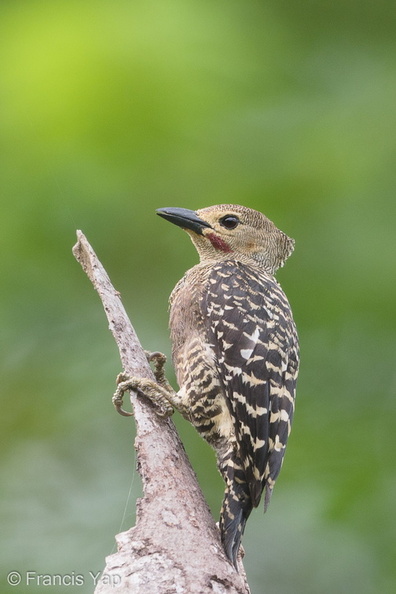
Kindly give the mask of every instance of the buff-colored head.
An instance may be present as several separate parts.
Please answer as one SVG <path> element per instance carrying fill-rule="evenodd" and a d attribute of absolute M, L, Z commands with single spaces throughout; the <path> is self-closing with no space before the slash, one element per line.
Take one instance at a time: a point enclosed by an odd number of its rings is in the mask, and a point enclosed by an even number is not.
<path fill-rule="evenodd" d="M 234 259 L 261 267 L 272 274 L 283 265 L 294 249 L 294 241 L 281 231 L 266 217 L 262 213 L 243 206 L 226 204 L 222 204 L 194 211 L 180 208 L 164 208 L 157 211 L 159 215 L 183 228 L 187 231 L 196 247 L 202 262 Z"/>

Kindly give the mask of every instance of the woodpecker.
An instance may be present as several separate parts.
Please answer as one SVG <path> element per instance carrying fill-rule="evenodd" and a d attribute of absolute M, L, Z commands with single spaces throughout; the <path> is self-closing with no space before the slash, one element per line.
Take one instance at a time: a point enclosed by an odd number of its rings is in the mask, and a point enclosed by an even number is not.
<path fill-rule="evenodd" d="M 170 299 L 170 327 L 173 362 L 180 390 L 175 393 L 165 378 L 163 370 L 164 356 L 155 352 L 150 358 L 154 359 L 158 384 L 136 378 L 122 384 L 115 400 L 116 407 L 122 413 L 120 395 L 124 388 L 135 388 L 159 404 L 164 415 L 170 414 L 175 408 L 194 425 L 200 434 L 216 451 L 218 467 L 226 485 L 219 523 L 222 541 L 227 557 L 237 568 L 237 557 L 246 522 L 253 508 L 258 506 L 263 495 L 265 511 L 282 465 L 293 416 L 299 360 L 298 336 L 289 303 L 274 275 L 294 250 L 294 241 L 281 231 L 263 213 L 238 205 L 222 204 L 194 211 L 181 208 L 162 208 L 157 210 L 158 215 L 184 229 L 189 235 L 199 254 L 200 262 L 185 273 L 172 292 Z"/>

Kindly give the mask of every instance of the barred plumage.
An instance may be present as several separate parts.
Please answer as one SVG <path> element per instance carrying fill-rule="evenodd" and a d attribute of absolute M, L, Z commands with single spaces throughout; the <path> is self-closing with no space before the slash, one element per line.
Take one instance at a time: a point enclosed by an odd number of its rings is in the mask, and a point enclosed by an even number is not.
<path fill-rule="evenodd" d="M 201 262 L 190 269 L 176 286 L 170 298 L 170 322 L 173 361 L 180 390 L 175 394 L 159 373 L 161 386 L 158 398 L 169 402 L 187 418 L 216 451 L 219 469 L 226 483 L 220 521 L 221 536 L 227 557 L 235 564 L 244 528 L 253 507 L 257 507 L 264 490 L 264 508 L 268 505 L 273 487 L 281 468 L 293 416 L 295 391 L 299 362 L 298 338 L 290 307 L 286 297 L 273 275 L 293 251 L 294 241 L 289 238 L 261 213 L 238 205 L 219 205 L 197 211 L 175 208 L 158 209 L 157 214 L 187 230 L 198 251 Z M 135 378 L 133 385 L 145 391 Z"/>

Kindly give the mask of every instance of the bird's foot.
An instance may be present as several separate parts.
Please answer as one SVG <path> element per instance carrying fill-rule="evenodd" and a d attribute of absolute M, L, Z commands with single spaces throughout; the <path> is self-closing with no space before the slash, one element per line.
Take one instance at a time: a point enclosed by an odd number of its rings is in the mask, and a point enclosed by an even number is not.
<path fill-rule="evenodd" d="M 156 413 L 161 417 L 165 418 L 172 415 L 174 411 L 169 399 L 171 395 L 165 388 L 154 381 L 146 378 L 138 378 L 128 375 L 122 371 L 117 377 L 117 389 L 113 396 L 112 401 L 118 413 L 124 416 L 132 416 L 134 412 L 129 412 L 123 409 L 123 396 L 126 390 L 134 390 L 147 397 L 153 403 L 156 408 Z"/>

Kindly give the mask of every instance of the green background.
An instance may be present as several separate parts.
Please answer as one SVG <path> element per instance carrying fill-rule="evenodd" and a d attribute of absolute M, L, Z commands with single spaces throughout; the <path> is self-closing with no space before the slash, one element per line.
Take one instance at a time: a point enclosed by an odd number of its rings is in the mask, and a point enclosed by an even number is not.
<path fill-rule="evenodd" d="M 77 227 L 85 232 L 108 271 L 146 348 L 170 353 L 167 325 L 167 298 L 178 278 L 198 260 L 187 235 L 154 215 L 157 207 L 178 206 L 194 209 L 218 203 L 239 203 L 261 210 L 297 242 L 295 252 L 278 276 L 292 304 L 301 339 L 302 361 L 295 421 L 286 459 L 267 515 L 256 509 L 245 532 L 246 566 L 253 594 L 393 593 L 396 587 L 395 356 L 396 6 L 393 1 L 235 0 L 100 0 L 36 1 L 2 0 L 0 11 L 0 51 L 1 457 L 1 592 L 30 592 L 44 589 L 26 585 L 26 572 L 84 576 L 84 586 L 44 588 L 48 592 L 92 592 L 94 575 L 104 567 L 104 557 L 114 551 L 114 534 L 133 525 L 135 501 L 142 487 L 135 466 L 133 421 L 115 415 L 110 400 L 121 364 L 98 298 L 71 253 Z M 212 511 L 217 518 L 223 490 L 211 449 L 179 418 L 175 419 Z M 22 585 L 7 588 L 6 575 L 14 569 L 22 574 Z"/>

